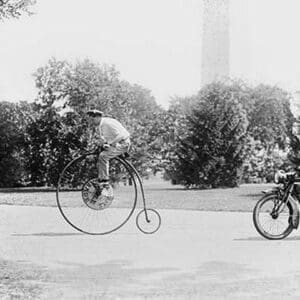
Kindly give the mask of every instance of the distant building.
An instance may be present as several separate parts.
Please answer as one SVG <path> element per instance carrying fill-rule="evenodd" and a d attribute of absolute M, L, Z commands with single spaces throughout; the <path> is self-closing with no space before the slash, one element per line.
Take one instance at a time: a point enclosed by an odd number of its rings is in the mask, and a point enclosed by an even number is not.
<path fill-rule="evenodd" d="M 204 8 L 202 42 L 202 86 L 207 84 L 215 80 L 228 77 L 229 75 L 229 50 L 230 46 L 229 25 L 229 0 L 203 0 Z"/>
<path fill-rule="evenodd" d="M 203 16 L 202 48 L 202 65 L 201 74 L 202 86 L 212 82 L 212 81 L 229 77 L 230 73 L 230 15 L 229 11 L 230 7 L 230 0 L 203 0 L 203 5 L 204 9 Z M 293 114 L 299 121 L 295 122 L 293 130 L 295 134 L 300 135 L 300 91 L 296 91 L 293 95 L 293 98 L 291 102 L 291 110 Z"/>

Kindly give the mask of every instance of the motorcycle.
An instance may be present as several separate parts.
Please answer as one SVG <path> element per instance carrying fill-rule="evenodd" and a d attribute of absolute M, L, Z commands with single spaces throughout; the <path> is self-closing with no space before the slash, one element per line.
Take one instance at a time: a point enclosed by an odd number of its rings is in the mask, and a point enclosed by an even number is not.
<path fill-rule="evenodd" d="M 268 239 L 275 240 L 282 239 L 288 236 L 293 230 L 298 228 L 299 224 L 300 211 L 299 207 L 300 199 L 300 168 L 296 168 L 293 172 L 287 172 L 280 170 L 275 173 L 274 182 L 278 185 L 267 191 L 263 191 L 264 195 L 256 204 L 253 211 L 253 220 L 255 227 L 259 234 Z"/>

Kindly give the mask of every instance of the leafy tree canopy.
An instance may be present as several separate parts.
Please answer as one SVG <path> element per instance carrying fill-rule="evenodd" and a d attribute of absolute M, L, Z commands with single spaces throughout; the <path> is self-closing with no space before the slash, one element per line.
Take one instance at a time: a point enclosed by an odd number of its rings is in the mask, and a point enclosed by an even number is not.
<path fill-rule="evenodd" d="M 292 127 L 295 120 L 290 108 L 290 103 L 291 95 L 280 88 L 266 85 L 260 85 L 250 90 L 250 100 L 248 103 L 249 132 L 254 139 L 261 141 L 263 145 L 267 146 L 272 149 L 278 144 L 280 148 L 284 148 L 287 144 L 287 138 L 291 136 L 292 132 Z"/>
<path fill-rule="evenodd" d="M 89 131 L 85 126 L 85 111 L 90 108 L 97 108 L 103 111 L 105 115 L 113 117 L 121 121 L 131 133 L 133 146 L 131 151 L 133 162 L 142 174 L 146 174 L 147 170 L 156 168 L 159 157 L 159 153 L 160 139 L 157 138 L 157 127 L 159 122 L 156 118 L 162 113 L 162 108 L 157 105 L 154 98 L 149 90 L 139 85 L 130 83 L 120 79 L 120 75 L 114 66 L 102 65 L 93 62 L 88 59 L 74 63 L 66 61 L 59 61 L 52 57 L 46 65 L 38 69 L 34 75 L 35 77 L 36 85 L 39 90 L 37 100 L 36 98 L 37 110 L 47 119 L 50 115 L 44 115 L 45 111 L 54 109 L 60 115 L 64 116 L 66 112 L 74 118 L 74 122 L 71 126 L 76 130 L 81 127 L 82 128 L 80 136 L 82 140 L 87 140 L 87 143 L 81 143 L 81 145 L 94 145 L 95 140 L 88 141 L 92 136 Z"/>
<path fill-rule="evenodd" d="M 173 99 L 168 114 L 170 123 L 165 122 L 166 126 L 172 129 L 174 140 L 168 147 L 164 155 L 164 166 L 169 177 L 175 182 L 190 186 L 196 185 L 207 186 L 233 185 L 237 184 L 243 170 L 244 178 L 248 178 L 255 174 L 267 179 L 273 176 L 274 169 L 286 164 L 286 155 L 281 151 L 287 151 L 288 141 L 291 140 L 292 126 L 294 119 L 290 109 L 290 95 L 280 88 L 267 85 L 260 85 L 253 87 L 247 85 L 241 81 L 228 81 L 226 82 L 216 82 L 205 87 L 196 95 L 190 97 Z"/>
<path fill-rule="evenodd" d="M 24 13 L 29 15 L 32 14 L 31 9 L 30 11 L 31 6 L 35 4 L 37 0 L 0 0 L 0 21 L 5 19 L 14 18 L 18 18 Z"/>
<path fill-rule="evenodd" d="M 24 172 L 24 142 L 27 122 L 28 123 L 31 117 L 32 105 L 25 102 L 18 103 L 18 104 L 7 102 L 0 102 L 0 172 L 1 176 L 0 181 L 0 187 L 6 187 L 13 186 L 20 183 L 26 176 Z"/>
<path fill-rule="evenodd" d="M 238 100 L 235 94 L 235 89 L 223 84 L 216 83 L 209 85 L 203 89 L 194 97 L 189 102 L 189 108 L 184 121 L 177 124 L 177 141 L 175 150 L 169 160 L 169 166 L 167 170 L 173 182 L 180 183 L 186 186 L 216 187 L 221 186 L 237 186 L 238 172 L 243 162 L 245 143 L 247 136 L 247 126 L 248 124 L 246 112 L 242 105 Z"/>

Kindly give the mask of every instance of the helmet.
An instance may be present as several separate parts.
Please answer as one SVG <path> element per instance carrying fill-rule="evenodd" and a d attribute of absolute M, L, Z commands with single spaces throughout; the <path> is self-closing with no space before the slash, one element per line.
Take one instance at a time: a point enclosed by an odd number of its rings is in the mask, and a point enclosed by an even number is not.
<path fill-rule="evenodd" d="M 103 112 L 99 110 L 95 109 L 91 109 L 87 111 L 86 114 L 91 117 L 97 117 L 97 116 L 101 117 L 103 114 Z"/>

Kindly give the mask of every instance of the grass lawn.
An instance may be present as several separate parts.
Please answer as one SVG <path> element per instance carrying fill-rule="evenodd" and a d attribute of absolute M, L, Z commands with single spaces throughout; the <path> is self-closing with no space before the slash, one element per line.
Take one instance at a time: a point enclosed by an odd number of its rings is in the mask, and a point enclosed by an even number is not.
<path fill-rule="evenodd" d="M 160 209 L 183 209 L 190 210 L 213 211 L 252 211 L 256 202 L 262 195 L 261 191 L 270 188 L 273 184 L 246 184 L 236 188 L 225 188 L 205 190 L 186 190 L 180 186 L 174 186 L 167 182 L 159 180 L 144 180 L 146 198 L 148 207 Z M 39 189 L 2 189 L 0 192 L 0 204 L 15 205 L 56 206 L 56 196 L 55 191 L 48 190 L 42 191 Z M 138 206 L 142 206 L 141 194 L 138 199 Z"/>

